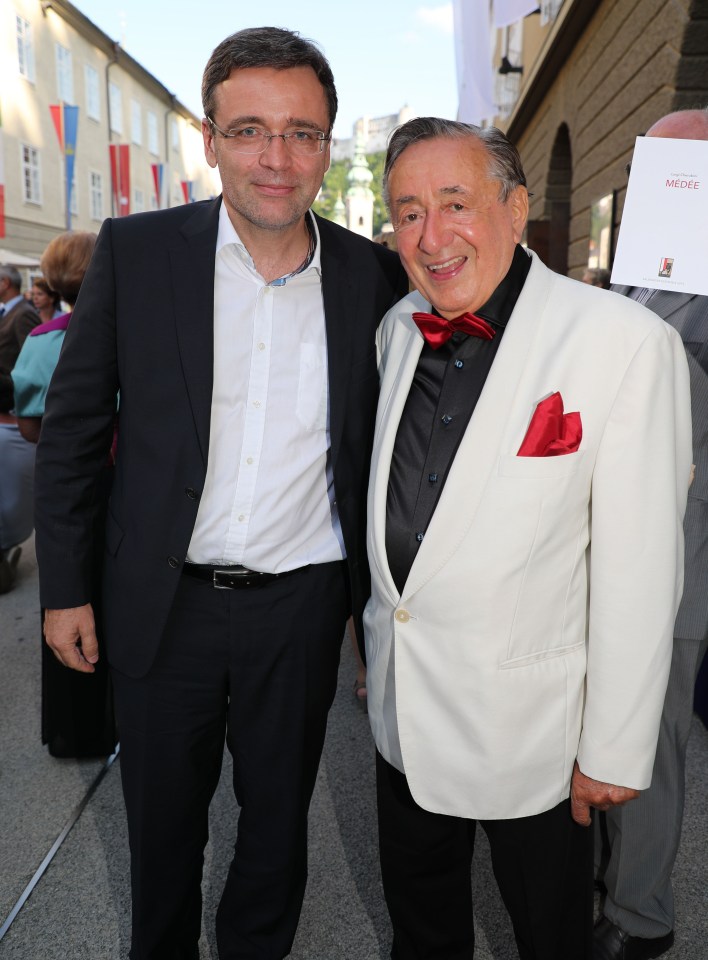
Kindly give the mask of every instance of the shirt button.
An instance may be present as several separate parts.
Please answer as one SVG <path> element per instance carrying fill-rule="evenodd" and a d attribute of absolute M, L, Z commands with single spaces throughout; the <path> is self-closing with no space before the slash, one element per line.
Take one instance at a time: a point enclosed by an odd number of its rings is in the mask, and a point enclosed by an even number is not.
<path fill-rule="evenodd" d="M 256 408 L 260 408 L 261 404 L 261 402 L 257 400 L 253 402 L 253 406 Z"/>
<path fill-rule="evenodd" d="M 180 563 L 178 559 L 174 556 L 170 556 L 167 561 L 170 567 L 174 569 L 178 567 L 179 567 Z"/>
<path fill-rule="evenodd" d="M 428 477 L 429 482 L 432 483 L 436 483 L 438 480 L 438 474 L 436 473 L 430 473 Z"/>
<path fill-rule="evenodd" d="M 410 617 L 409 613 L 404 609 L 398 609 L 395 614 L 395 619 L 400 623 L 406 623 L 409 621 Z"/>
<path fill-rule="evenodd" d="M 453 420 L 452 416 L 446 414 L 441 417 L 442 423 L 445 425 L 449 425 L 449 423 Z"/>
<path fill-rule="evenodd" d="M 422 532 L 418 532 L 417 534 L 416 532 L 415 538 L 418 543 L 422 542 L 424 538 L 424 534 Z"/>
<path fill-rule="evenodd" d="M 265 350 L 266 346 L 265 343 L 262 342 L 258 344 L 258 349 L 261 351 Z"/>
<path fill-rule="evenodd" d="M 242 514 L 238 516 L 238 518 L 239 522 L 243 522 L 245 519 L 245 515 Z"/>
<path fill-rule="evenodd" d="M 246 461 L 247 464 L 249 465 L 253 464 L 253 459 L 252 457 L 248 457 Z"/>
<path fill-rule="evenodd" d="M 454 362 L 454 366 L 458 369 L 464 368 L 463 367 L 465 362 L 459 359 Z"/>

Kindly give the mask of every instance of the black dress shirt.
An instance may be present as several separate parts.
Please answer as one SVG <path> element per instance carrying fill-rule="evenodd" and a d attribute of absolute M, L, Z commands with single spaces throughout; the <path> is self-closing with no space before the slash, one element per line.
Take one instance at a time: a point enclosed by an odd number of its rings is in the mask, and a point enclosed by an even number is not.
<path fill-rule="evenodd" d="M 436 350 L 424 343 L 399 426 L 391 463 L 387 500 L 386 547 L 390 569 L 397 588 L 401 592 L 420 545 L 423 540 L 459 445 L 470 421 L 505 330 L 530 268 L 531 258 L 517 244 L 509 271 L 486 303 L 475 313 L 491 323 L 495 331 L 494 339 L 488 340 L 458 332 Z"/>

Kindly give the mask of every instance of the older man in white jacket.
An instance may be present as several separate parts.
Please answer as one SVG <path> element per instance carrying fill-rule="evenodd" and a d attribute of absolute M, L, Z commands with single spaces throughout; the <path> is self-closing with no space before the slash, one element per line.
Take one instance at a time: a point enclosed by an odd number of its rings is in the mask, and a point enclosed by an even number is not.
<path fill-rule="evenodd" d="M 523 960 L 579 960 L 591 950 L 592 883 L 591 807 L 601 809 L 630 800 L 649 784 L 671 654 L 672 628 L 682 587 L 682 525 L 691 465 L 690 400 L 685 352 L 675 331 L 637 303 L 556 275 L 519 245 L 529 208 L 519 154 L 499 131 L 421 117 L 395 132 L 386 158 L 385 184 L 401 257 L 416 290 L 388 313 L 379 335 L 381 390 L 370 485 L 368 542 L 373 595 L 365 613 L 369 711 L 377 748 L 380 837 L 384 888 L 393 923 L 395 960 L 469 960 L 474 950 L 470 874 L 475 822 L 481 821 L 490 841 L 494 868 Z"/>

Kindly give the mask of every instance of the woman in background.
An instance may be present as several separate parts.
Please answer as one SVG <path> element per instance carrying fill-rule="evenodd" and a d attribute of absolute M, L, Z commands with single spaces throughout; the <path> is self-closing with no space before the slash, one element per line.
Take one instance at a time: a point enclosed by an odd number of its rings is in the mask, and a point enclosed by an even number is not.
<path fill-rule="evenodd" d="M 64 669 L 42 639 L 42 742 L 48 745 L 49 753 L 57 757 L 77 757 L 104 756 L 112 753 L 117 740 L 111 691 L 106 660 L 102 658 L 91 675 Z M 71 315 L 71 308 L 67 313 L 58 315 L 34 328 L 26 339 L 12 374 L 18 423 L 22 436 L 34 443 L 38 441 L 47 392 Z M 49 286 L 70 308 L 74 306 L 95 245 L 96 235 L 88 232 L 62 233 L 50 242 L 41 259 L 40 266 Z M 101 478 L 101 495 L 95 505 L 95 542 L 101 543 L 113 472 L 113 457 L 106 465 Z M 91 601 L 97 614 L 97 630 L 100 623 L 100 570 L 102 550 L 98 550 L 93 561 L 94 581 Z"/>
<path fill-rule="evenodd" d="M 61 303 L 61 298 L 58 293 L 51 289 L 46 280 L 42 278 L 36 278 L 33 282 L 30 293 L 30 299 L 40 318 L 41 323 L 45 323 L 61 315 L 62 314 Z"/>

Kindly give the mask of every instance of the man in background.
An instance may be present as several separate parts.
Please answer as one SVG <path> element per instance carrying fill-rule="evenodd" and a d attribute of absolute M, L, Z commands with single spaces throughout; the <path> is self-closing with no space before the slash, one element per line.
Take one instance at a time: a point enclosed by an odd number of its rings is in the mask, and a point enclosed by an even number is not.
<path fill-rule="evenodd" d="M 31 329 L 39 324 L 40 319 L 35 309 L 22 295 L 22 279 L 18 269 L 9 265 L 0 265 L 0 412 L 7 413 L 13 408 L 13 392 L 11 372 L 24 341 Z"/>
<path fill-rule="evenodd" d="M 695 680 L 706 650 L 708 635 L 708 297 L 662 290 L 616 286 L 616 291 L 645 305 L 679 332 L 686 348 L 691 385 L 694 479 L 689 491 L 685 522 L 685 586 L 674 629 L 673 654 L 651 785 L 628 807 L 610 809 L 605 815 L 605 828 L 597 833 L 604 845 L 598 872 L 607 890 L 602 914 L 595 931 L 594 960 L 649 960 L 665 953 L 673 945 L 675 917 L 671 875 L 680 842 L 685 790 L 685 758 L 692 717 Z M 708 141 L 708 111 L 686 110 L 672 113 L 655 122 L 645 136 Z"/>

